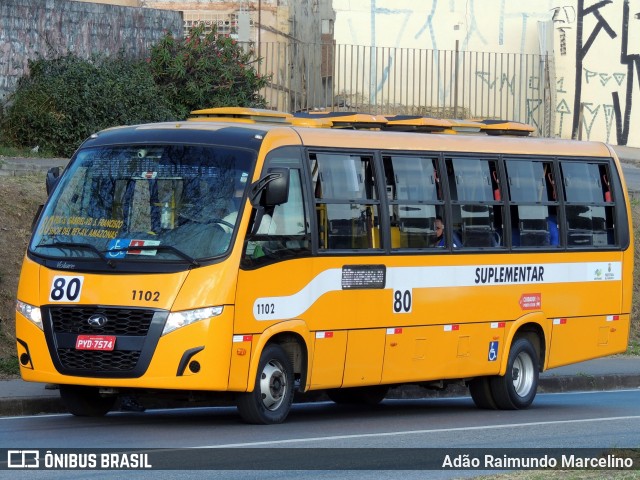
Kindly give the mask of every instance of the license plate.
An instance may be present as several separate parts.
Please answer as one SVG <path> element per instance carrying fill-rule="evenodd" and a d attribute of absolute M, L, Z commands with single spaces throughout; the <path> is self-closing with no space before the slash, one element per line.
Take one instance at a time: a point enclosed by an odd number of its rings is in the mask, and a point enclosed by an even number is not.
<path fill-rule="evenodd" d="M 79 335 L 76 340 L 76 350 L 86 350 L 109 351 L 114 350 L 116 338 L 115 336 L 93 335 Z"/>

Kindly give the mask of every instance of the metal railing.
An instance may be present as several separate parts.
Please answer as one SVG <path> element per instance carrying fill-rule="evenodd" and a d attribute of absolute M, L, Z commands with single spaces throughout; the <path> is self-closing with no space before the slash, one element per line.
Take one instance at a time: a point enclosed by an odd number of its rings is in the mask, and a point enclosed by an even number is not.
<path fill-rule="evenodd" d="M 345 45 L 286 43 L 263 43 L 260 49 L 263 59 L 259 66 L 260 74 L 271 75 L 271 84 L 262 92 L 270 108 L 291 112 L 319 109 L 356 111 L 377 114 L 411 114 L 444 118 L 495 118 L 529 123 L 536 128 L 536 136 L 551 136 L 552 126 L 549 65 L 550 57 L 533 54 L 518 54 Z"/>

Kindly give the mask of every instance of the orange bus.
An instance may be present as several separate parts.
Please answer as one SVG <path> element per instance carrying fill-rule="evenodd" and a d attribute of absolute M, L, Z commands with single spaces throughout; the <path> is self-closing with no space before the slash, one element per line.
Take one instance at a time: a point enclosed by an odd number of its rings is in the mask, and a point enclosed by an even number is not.
<path fill-rule="evenodd" d="M 324 390 L 337 403 L 377 403 L 394 387 L 404 384 L 441 387 L 454 382 L 467 384 L 474 402 L 480 408 L 521 409 L 533 403 L 541 370 L 626 351 L 631 312 L 633 244 L 629 202 L 618 158 L 607 144 L 497 135 L 455 135 L 387 130 L 383 121 L 371 129 L 333 128 L 331 118 L 314 120 L 250 109 L 203 110 L 187 121 L 120 127 L 98 132 L 82 144 L 60 177 L 51 171 L 46 182 L 50 195 L 35 224 L 22 269 L 16 303 L 16 341 L 21 374 L 25 381 L 55 383 L 70 413 L 83 416 L 106 414 L 120 397 L 144 398 L 147 393 L 181 398 L 232 399 L 246 422 L 266 424 L 284 422 L 296 391 Z"/>

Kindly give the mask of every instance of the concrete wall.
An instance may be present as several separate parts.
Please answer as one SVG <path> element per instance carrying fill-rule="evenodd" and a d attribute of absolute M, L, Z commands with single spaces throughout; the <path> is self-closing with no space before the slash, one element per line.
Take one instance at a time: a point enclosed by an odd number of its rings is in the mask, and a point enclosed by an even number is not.
<path fill-rule="evenodd" d="M 620 0 L 597 2 L 593 0 L 540 0 L 525 2 L 512 0 L 366 0 L 333 0 L 336 12 L 335 33 L 336 43 L 378 46 L 443 50 L 454 50 L 457 39 L 460 50 L 467 51 L 528 54 L 540 54 L 546 47 L 552 53 L 554 61 L 551 82 L 554 116 L 553 135 L 565 138 L 575 138 L 581 133 L 582 138 L 609 142 L 614 144 L 640 147 L 640 65 L 640 0 Z M 550 30 L 551 45 L 545 47 L 545 28 Z"/>
<path fill-rule="evenodd" d="M 42 56 L 50 58 L 71 52 L 85 58 L 95 53 L 110 55 L 123 51 L 126 55 L 134 57 L 145 56 L 150 46 L 163 36 L 166 30 L 182 34 L 182 17 L 180 12 L 89 3 L 66 0 L 1 0 L 0 5 L 0 103 L 14 88 L 19 78 L 28 72 L 28 60 Z"/>
<path fill-rule="evenodd" d="M 336 43 L 342 43 L 391 47 L 405 47 L 452 50 L 458 38 L 461 50 L 491 51 L 517 53 L 537 51 L 537 21 L 551 18 L 551 0 L 539 0 L 524 2 L 512 0 L 333 0 L 336 13 Z M 568 0 L 563 3 L 571 3 L 575 0 Z"/>
<path fill-rule="evenodd" d="M 563 137 L 575 136 L 582 130 L 582 138 L 603 140 L 617 145 L 640 146 L 640 39 L 640 0 L 617 0 L 611 3 L 579 0 L 574 2 L 560 2 L 554 13 L 556 43 L 563 47 L 556 49 L 557 133 Z"/>

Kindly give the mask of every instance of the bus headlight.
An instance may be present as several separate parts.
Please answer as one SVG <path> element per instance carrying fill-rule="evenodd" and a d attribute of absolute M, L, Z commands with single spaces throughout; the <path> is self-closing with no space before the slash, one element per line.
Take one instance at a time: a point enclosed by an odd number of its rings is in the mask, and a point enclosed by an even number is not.
<path fill-rule="evenodd" d="M 184 326 L 189 325 L 198 321 L 218 316 L 222 313 L 224 307 L 220 306 L 208 307 L 199 309 L 170 313 L 165 324 L 162 335 L 164 335 Z"/>
<path fill-rule="evenodd" d="M 16 303 L 16 311 L 20 313 L 39 328 L 42 330 L 43 328 L 42 321 L 41 312 L 40 308 L 31 305 L 17 300 Z"/>

